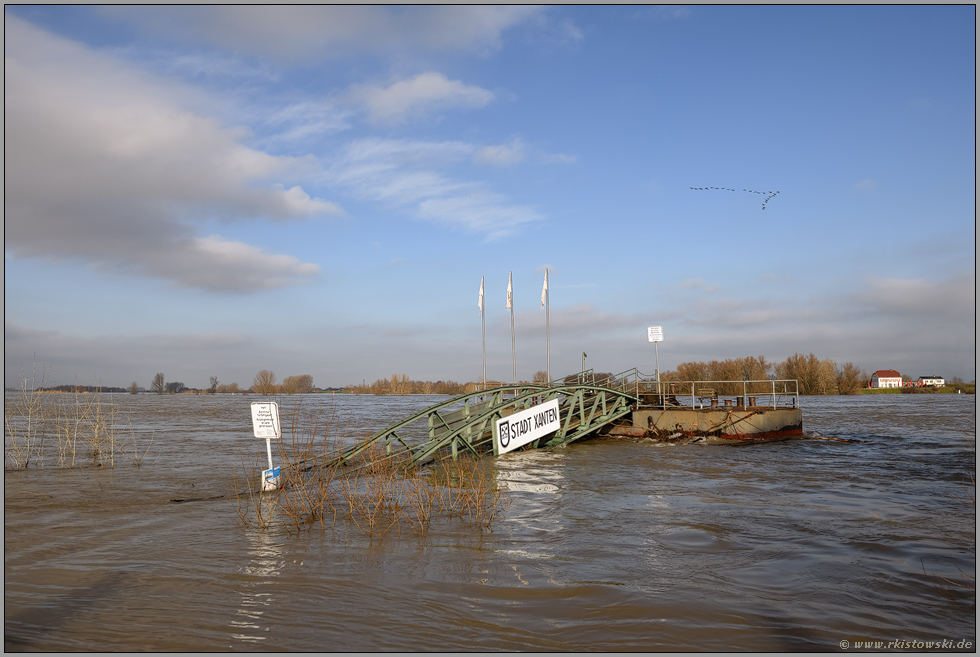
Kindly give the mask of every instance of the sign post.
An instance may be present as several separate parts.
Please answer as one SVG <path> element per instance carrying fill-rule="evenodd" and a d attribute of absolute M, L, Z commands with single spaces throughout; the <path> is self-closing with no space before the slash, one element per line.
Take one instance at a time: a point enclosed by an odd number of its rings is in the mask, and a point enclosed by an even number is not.
<path fill-rule="evenodd" d="M 262 491 L 276 490 L 279 486 L 280 468 L 273 466 L 271 447 L 271 439 L 281 439 L 281 429 L 278 406 L 276 402 L 252 402 L 251 409 L 254 435 L 258 438 L 266 438 L 269 469 L 262 472 Z"/>
<path fill-rule="evenodd" d="M 648 341 L 655 343 L 656 361 L 656 370 L 657 390 L 659 396 L 661 393 L 659 370 L 659 358 L 658 343 L 664 340 L 663 330 L 663 326 L 650 326 L 648 329 Z"/>

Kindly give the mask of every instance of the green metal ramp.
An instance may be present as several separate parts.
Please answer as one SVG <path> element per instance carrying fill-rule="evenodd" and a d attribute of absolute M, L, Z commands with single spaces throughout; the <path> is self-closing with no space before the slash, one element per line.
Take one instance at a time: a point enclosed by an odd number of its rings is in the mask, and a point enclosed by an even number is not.
<path fill-rule="evenodd" d="M 328 466 L 344 466 L 354 463 L 358 455 L 374 446 L 383 445 L 385 455 L 416 465 L 445 458 L 455 458 L 463 452 L 479 457 L 495 453 L 493 428 L 496 421 L 511 414 L 555 399 L 559 401 L 560 430 L 529 443 L 526 448 L 553 447 L 570 443 L 593 434 L 607 425 L 631 414 L 639 400 L 639 374 L 635 369 L 608 379 L 595 381 L 591 371 L 545 385 L 503 386 L 461 395 L 426 408 L 345 449 L 336 457 L 321 463 Z"/>

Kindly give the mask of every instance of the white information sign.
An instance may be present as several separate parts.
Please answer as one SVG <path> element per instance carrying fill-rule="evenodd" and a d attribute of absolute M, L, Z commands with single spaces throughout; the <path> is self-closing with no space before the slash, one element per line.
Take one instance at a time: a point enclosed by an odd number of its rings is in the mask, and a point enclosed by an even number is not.
<path fill-rule="evenodd" d="M 649 326 L 648 329 L 648 342 L 658 342 L 664 340 L 663 330 L 662 326 Z"/>
<path fill-rule="evenodd" d="M 281 431 L 278 405 L 274 402 L 252 402 L 251 408 L 253 427 L 255 437 L 260 438 L 281 438 Z"/>
<path fill-rule="evenodd" d="M 559 429 L 561 425 L 559 414 L 559 401 L 555 399 L 545 403 L 537 405 L 496 421 L 494 429 L 494 437 L 496 442 L 497 454 L 507 453 Z"/>

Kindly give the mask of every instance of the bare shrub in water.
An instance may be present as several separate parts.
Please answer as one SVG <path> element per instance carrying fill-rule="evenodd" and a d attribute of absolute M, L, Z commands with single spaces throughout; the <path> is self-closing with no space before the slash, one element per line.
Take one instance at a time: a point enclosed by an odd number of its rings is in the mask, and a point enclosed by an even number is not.
<path fill-rule="evenodd" d="M 44 440 L 48 408 L 43 400 L 41 390 L 44 386 L 46 374 L 43 364 L 40 383 L 36 378 L 36 364 L 32 369 L 32 378 L 29 383 L 24 372 L 20 371 L 20 389 L 12 402 L 4 404 L 5 452 L 5 468 L 27 469 L 33 460 L 39 467 L 43 467 Z"/>
<path fill-rule="evenodd" d="M 398 459 L 386 458 L 384 446 L 373 445 L 358 455 L 359 459 L 352 470 L 344 473 L 339 480 L 340 493 L 343 500 L 347 517 L 362 533 L 372 536 L 382 537 L 402 520 L 406 509 L 402 500 Z"/>
<path fill-rule="evenodd" d="M 489 461 L 477 459 L 467 453 L 454 460 L 445 459 L 436 466 L 440 482 L 445 488 L 445 494 L 440 497 L 442 505 L 441 510 L 445 511 L 449 517 L 465 517 L 471 524 L 489 529 L 507 507 L 502 489 L 493 477 L 492 466 Z"/>
<path fill-rule="evenodd" d="M 406 470 L 403 482 L 403 491 L 405 502 L 404 508 L 407 519 L 411 521 L 414 531 L 421 535 L 427 531 L 431 523 L 434 513 L 438 512 L 441 504 L 441 488 L 432 479 L 431 475 L 419 468 L 411 467 Z"/>
<path fill-rule="evenodd" d="M 238 463 L 232 478 L 232 492 L 230 496 L 234 501 L 236 506 L 236 511 L 242 523 L 248 528 L 268 529 L 273 520 L 273 510 L 276 502 L 275 497 L 279 492 L 263 497 L 262 488 L 262 461 L 265 457 L 264 450 L 253 451 L 249 454 L 243 452 L 240 444 Z"/>
<path fill-rule="evenodd" d="M 235 510 L 246 527 L 268 528 L 272 524 L 273 508 L 278 520 L 287 531 L 307 529 L 318 523 L 324 531 L 328 525 L 334 529 L 338 520 L 351 523 L 363 535 L 381 538 L 405 523 L 417 534 L 424 535 L 436 517 L 465 519 L 475 526 L 489 529 L 507 507 L 503 492 L 494 479 L 492 463 L 462 453 L 457 460 L 438 461 L 422 468 L 414 464 L 406 450 L 390 453 L 386 445 L 375 444 L 362 451 L 342 468 L 321 465 L 341 453 L 341 445 L 330 441 L 330 424 L 320 411 L 305 412 L 299 405 L 283 418 L 283 438 L 277 446 L 281 464 L 280 487 L 273 493 L 261 494 L 261 473 L 265 454 L 261 448 L 248 461 L 240 450 L 238 467 L 233 478 Z"/>
<path fill-rule="evenodd" d="M 81 395 L 76 388 L 74 393 L 61 399 L 57 409 L 57 415 L 55 419 L 55 428 L 59 449 L 59 460 L 58 464 L 60 468 L 74 468 L 78 450 L 78 438 L 84 434 L 89 420 L 90 404 L 88 395 Z"/>
<path fill-rule="evenodd" d="M 326 516 L 331 513 L 335 524 L 337 512 L 335 494 L 332 486 L 335 469 L 315 465 L 318 460 L 327 460 L 336 450 L 328 442 L 328 423 L 319 411 L 304 414 L 300 406 L 291 415 L 288 426 L 288 438 L 279 441 L 279 452 L 282 464 L 281 471 L 279 506 L 283 516 L 283 525 L 287 524 L 298 531 L 317 522 L 325 529 Z M 321 429 L 323 433 L 323 440 L 317 442 Z"/>
<path fill-rule="evenodd" d="M 91 404 L 91 417 L 87 439 L 93 464 L 113 468 L 115 464 L 115 456 L 119 439 L 119 432 L 117 424 L 117 407 L 111 403 L 104 403 L 100 392 L 97 392 Z"/>

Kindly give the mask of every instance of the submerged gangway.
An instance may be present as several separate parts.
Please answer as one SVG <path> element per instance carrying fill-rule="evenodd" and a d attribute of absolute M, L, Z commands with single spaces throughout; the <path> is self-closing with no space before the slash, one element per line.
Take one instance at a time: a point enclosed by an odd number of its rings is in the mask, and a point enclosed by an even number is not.
<path fill-rule="evenodd" d="M 559 402 L 560 429 L 528 444 L 525 449 L 561 446 L 591 436 L 614 424 L 632 421 L 631 413 L 638 409 L 687 407 L 693 411 L 704 408 L 707 401 L 718 404 L 720 396 L 731 395 L 742 401 L 734 407 L 746 406 L 760 397 L 766 406 L 798 408 L 799 394 L 797 381 L 710 381 L 660 382 L 634 368 L 615 375 L 597 378 L 592 369 L 544 384 L 506 385 L 467 393 L 427 407 L 344 449 L 336 457 L 317 459 L 319 465 L 344 467 L 356 464 L 360 454 L 373 449 L 372 458 L 396 458 L 407 466 L 416 466 L 444 458 L 457 458 L 462 452 L 477 457 L 498 453 L 494 435 L 494 426 L 497 421 L 514 413 L 555 400 Z"/>
<path fill-rule="evenodd" d="M 634 369 L 613 378 L 597 381 L 591 370 L 542 385 L 526 384 L 501 386 L 464 394 L 426 408 L 345 449 L 337 456 L 322 463 L 329 466 L 343 466 L 353 464 L 361 453 L 380 445 L 385 456 L 398 457 L 407 464 L 417 465 L 443 458 L 455 458 L 461 453 L 469 453 L 476 457 L 497 453 L 492 430 L 496 421 L 516 412 L 557 399 L 559 403 L 560 428 L 553 434 L 533 441 L 526 448 L 552 447 L 567 444 L 591 435 L 614 422 L 631 414 L 637 402 L 639 372 Z"/>

